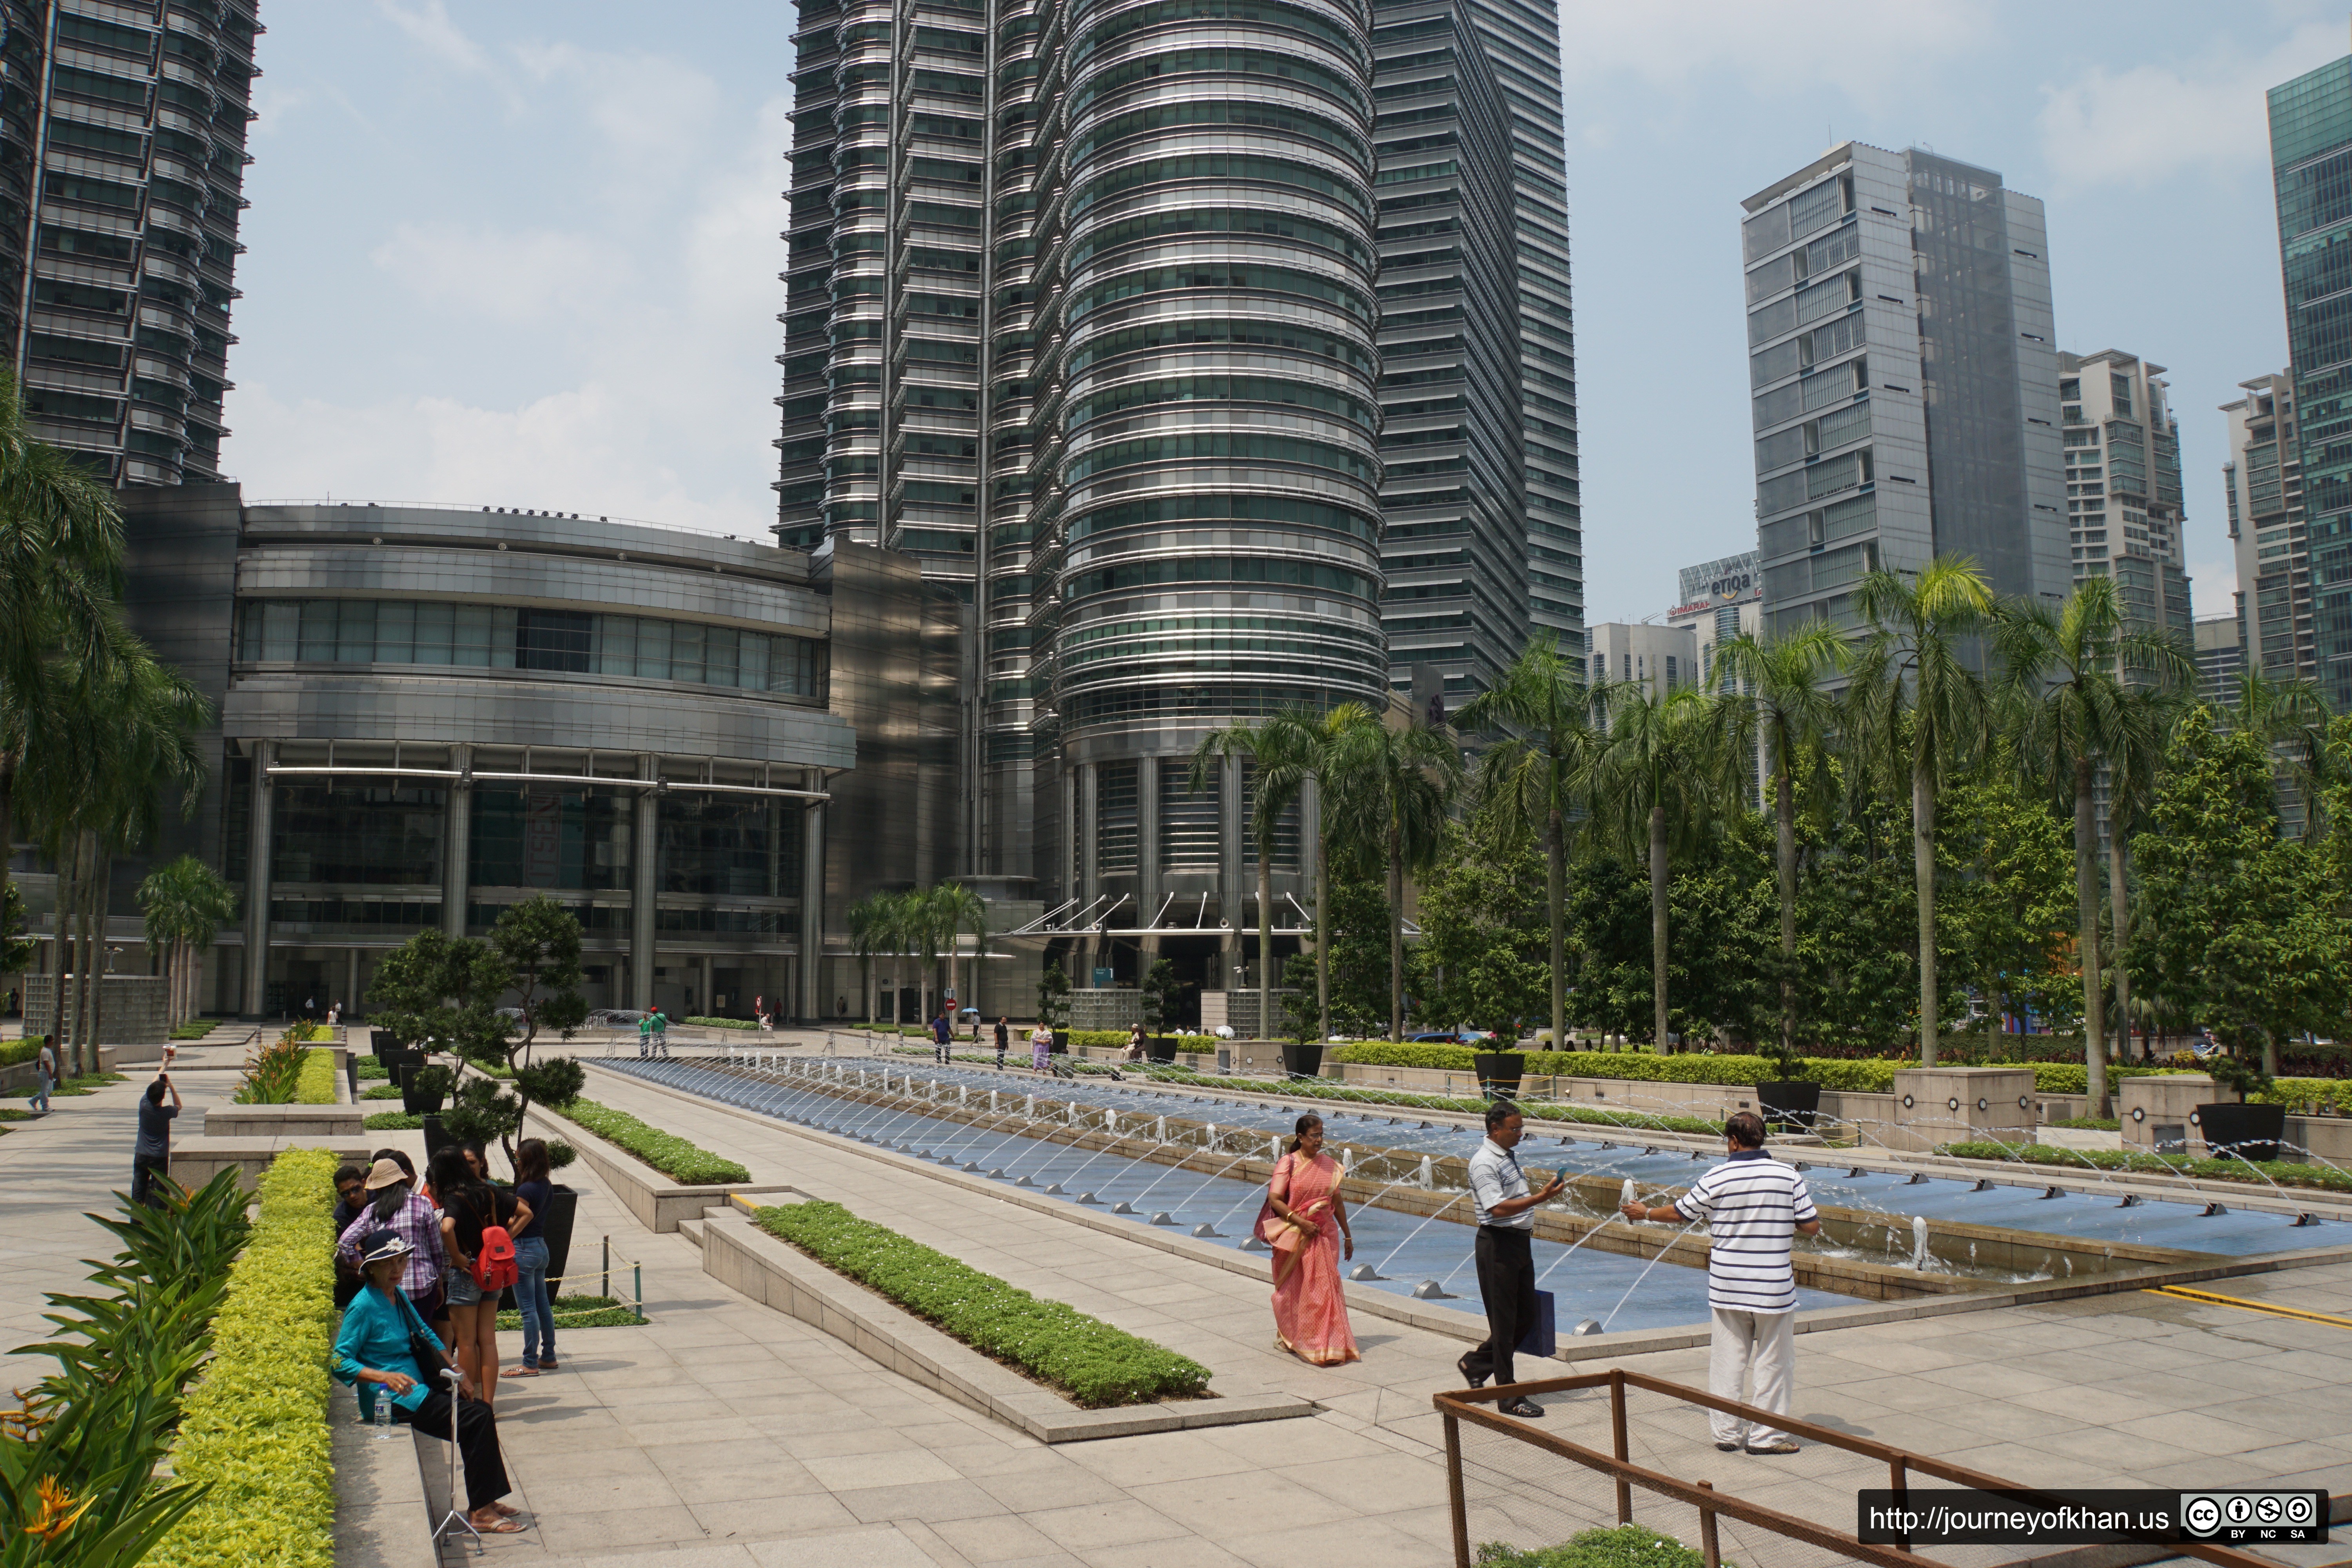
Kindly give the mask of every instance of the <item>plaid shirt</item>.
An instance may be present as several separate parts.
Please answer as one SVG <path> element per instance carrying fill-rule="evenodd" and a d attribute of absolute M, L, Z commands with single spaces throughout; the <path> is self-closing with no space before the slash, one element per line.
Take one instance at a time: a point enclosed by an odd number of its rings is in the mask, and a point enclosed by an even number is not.
<path fill-rule="evenodd" d="M 426 1200 L 412 1192 L 404 1205 L 385 1222 L 379 1222 L 371 1205 L 345 1229 L 337 1245 L 337 1256 L 357 1266 L 359 1240 L 371 1230 L 390 1227 L 413 1248 L 405 1261 L 402 1289 L 413 1298 L 438 1284 L 448 1263 L 440 1226 L 441 1215 Z"/>

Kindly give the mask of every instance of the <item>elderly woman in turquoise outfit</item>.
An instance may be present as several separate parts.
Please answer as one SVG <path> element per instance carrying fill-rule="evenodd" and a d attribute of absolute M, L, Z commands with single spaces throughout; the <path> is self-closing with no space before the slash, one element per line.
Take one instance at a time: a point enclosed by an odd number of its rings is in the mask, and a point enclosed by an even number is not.
<path fill-rule="evenodd" d="M 469 1521 L 481 1533 L 516 1533 L 525 1528 L 515 1520 L 518 1510 L 499 1501 L 511 1489 L 502 1460 L 492 1407 L 474 1397 L 469 1379 L 458 1378 L 457 1390 L 425 1384 L 411 1347 L 417 1334 L 437 1348 L 439 1344 L 400 1287 L 411 1244 L 389 1228 L 364 1235 L 358 1247 L 364 1286 L 346 1309 L 330 1369 L 336 1380 L 357 1387 L 362 1419 L 373 1419 L 378 1400 L 390 1400 L 394 1419 L 445 1442 L 450 1439 L 453 1405 L 468 1496 Z"/>

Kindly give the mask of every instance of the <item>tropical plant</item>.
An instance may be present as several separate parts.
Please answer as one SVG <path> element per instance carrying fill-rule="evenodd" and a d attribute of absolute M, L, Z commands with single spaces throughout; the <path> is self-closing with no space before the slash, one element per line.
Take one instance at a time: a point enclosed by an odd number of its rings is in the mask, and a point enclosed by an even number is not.
<path fill-rule="evenodd" d="M 1717 645 L 1715 674 L 1736 752 L 1760 745 L 1769 769 L 1776 837 L 1776 877 L 1783 973 L 1780 979 L 1780 1040 L 1784 1055 L 1795 1050 L 1797 940 L 1798 797 L 1808 783 L 1816 796 L 1824 793 L 1832 773 L 1822 762 L 1835 725 L 1836 705 L 1832 687 L 1848 663 L 1849 646 L 1832 626 L 1819 621 L 1764 637 L 1746 633 Z"/>
<path fill-rule="evenodd" d="M 876 890 L 856 900 L 845 912 L 845 923 L 852 948 L 861 965 L 862 1001 L 864 1016 L 869 1022 L 877 1016 L 874 984 L 874 956 L 893 947 L 889 931 L 894 914 L 891 894 Z"/>
<path fill-rule="evenodd" d="M 980 971 L 987 948 L 988 910 L 986 902 L 975 889 L 957 881 L 937 884 L 925 897 L 927 912 L 943 932 L 949 967 L 946 993 L 955 996 L 959 1005 L 976 1005 Z M 975 936 L 971 995 L 968 998 L 959 987 L 958 963 L 962 931 L 968 927 Z"/>
<path fill-rule="evenodd" d="M 1459 750 L 1451 736 L 1413 723 L 1393 728 L 1368 710 L 1357 709 L 1339 721 L 1325 764 L 1326 808 L 1342 826 L 1333 847 L 1357 866 L 1384 866 L 1387 879 L 1390 927 L 1389 1029 L 1391 1039 L 1402 1039 L 1404 1013 L 1403 889 L 1406 877 L 1427 871 L 1443 850 L 1446 823 L 1465 775 Z"/>
<path fill-rule="evenodd" d="M 1178 1017 L 1184 986 L 1179 979 L 1173 961 L 1159 959 L 1153 962 L 1142 981 L 1140 988 L 1143 1021 L 1147 1028 L 1156 1034 L 1173 1026 Z"/>
<path fill-rule="evenodd" d="M 1875 569 L 1865 575 L 1853 594 L 1853 607 L 1873 629 L 1855 652 L 1843 726 L 1859 758 L 1894 790 L 1910 791 L 1914 877 L 1916 893 L 1919 999 L 1917 1023 L 1921 1065 L 1936 1065 L 1939 1005 L 1937 968 L 1935 827 L 1937 795 L 1949 775 L 1966 767 L 1981 750 L 1989 722 L 1985 683 L 1968 662 L 1971 637 L 1984 627 L 1993 610 L 1990 588 L 1972 560 L 1947 554 L 1913 574 Z"/>
<path fill-rule="evenodd" d="M 2239 675 L 2236 701 L 2214 718 L 2217 724 L 2255 735 L 2273 755 L 2281 786 L 2283 816 L 2298 826 L 2303 836 L 2308 837 L 2317 826 L 2305 806 L 2320 787 L 2326 772 L 2326 731 L 2329 715 L 2317 684 L 2305 678 L 2272 678 L 2251 665 Z"/>
<path fill-rule="evenodd" d="M 2134 687 L 2125 696 L 2126 719 L 2110 738 L 2107 758 L 2109 912 L 2114 963 L 2111 971 L 2125 1058 L 2129 1058 L 2133 1005 L 2130 973 L 2121 958 L 2131 938 L 2130 843 L 2153 792 L 2165 751 L 2184 707 L 2180 693 L 2147 687 Z"/>
<path fill-rule="evenodd" d="M 1043 969 L 1036 989 L 1038 1018 L 1047 1028 L 1066 1028 L 1068 1019 L 1070 984 L 1059 960 L 1048 961 Z"/>
<path fill-rule="evenodd" d="M 1476 793 L 1481 807 L 1507 839 L 1517 840 L 1540 833 L 1546 863 L 1549 1021 L 1555 1046 L 1565 1040 L 1567 982 L 1567 876 L 1571 829 L 1584 812 L 1583 787 L 1605 731 L 1595 719 L 1610 703 L 1607 684 L 1588 682 L 1579 656 L 1562 652 L 1555 637 L 1532 637 L 1495 688 L 1474 698 L 1457 715 L 1458 727 L 1501 735 L 1480 761 Z"/>
<path fill-rule="evenodd" d="M 1518 1039 L 1522 1022 L 1531 1021 L 1545 1004 L 1547 937 L 1543 870 L 1525 836 L 1510 834 L 1482 815 L 1469 826 L 1455 825 L 1449 847 L 1421 889 L 1423 937 L 1412 951 L 1413 991 L 1426 1017 L 1437 1024 L 1486 1028 L 1507 1043 Z"/>
<path fill-rule="evenodd" d="M 299 1027 L 287 1030 L 270 1044 L 258 1048 L 247 1058 L 240 1082 L 232 1096 L 232 1103 L 256 1105 L 286 1104 L 295 1102 L 302 1068 L 312 1053 L 302 1042 Z"/>
<path fill-rule="evenodd" d="M 1231 758 L 1249 759 L 1247 835 L 1255 852 L 1258 915 L 1259 1034 L 1271 1037 L 1275 1025 L 1271 1000 L 1276 973 L 1272 940 L 1273 920 L 1272 870 L 1284 822 L 1303 793 L 1321 760 L 1314 742 L 1314 721 L 1301 715 L 1256 725 L 1238 723 L 1222 727 L 1202 737 L 1192 752 L 1188 784 L 1196 795 L 1209 788 L 1218 762 Z"/>
<path fill-rule="evenodd" d="M 2165 636 L 2130 630 L 2112 580 L 2096 576 L 2078 582 L 2061 607 L 2029 599 L 2007 601 L 1991 621 L 1991 641 L 1999 660 L 1998 700 L 2013 757 L 2045 790 L 2072 807 L 2078 942 L 2091 1114 L 2104 1118 L 2109 1111 L 2101 961 L 2095 795 L 2100 767 L 2121 751 L 2147 751 L 2160 742 L 2163 716 L 2152 707 L 2127 702 L 2127 679 L 2152 679 L 2160 689 L 2179 689 L 2195 680 L 2195 660 Z"/>
<path fill-rule="evenodd" d="M 236 918 L 236 895 L 225 879 L 194 855 L 186 855 L 154 870 L 141 883 L 136 895 L 143 910 L 145 934 L 150 950 L 163 961 L 169 997 L 166 1021 L 175 1026 L 194 1014 L 203 952 L 210 947 L 220 925 Z"/>

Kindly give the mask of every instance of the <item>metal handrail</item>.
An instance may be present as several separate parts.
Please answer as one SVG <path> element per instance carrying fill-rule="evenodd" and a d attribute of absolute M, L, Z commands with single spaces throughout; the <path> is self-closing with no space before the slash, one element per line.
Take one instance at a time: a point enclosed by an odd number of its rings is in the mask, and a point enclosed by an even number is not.
<path fill-rule="evenodd" d="M 1720 1514 L 1882 1568 L 1947 1568 L 1940 1561 L 1922 1556 L 1905 1544 L 1890 1546 L 1862 1542 L 1856 1536 L 1715 1489 L 1707 1480 L 1687 1481 L 1632 1462 L 1625 1400 L 1627 1387 L 1640 1388 L 1887 1464 L 1891 1489 L 1900 1499 L 1913 1473 L 1975 1489 L 2058 1501 L 2049 1491 L 1722 1397 L 1647 1374 L 1615 1369 L 1608 1372 L 1435 1394 L 1432 1401 L 1444 1421 L 1455 1568 L 1472 1568 L 1459 1429 L 1464 1420 L 1613 1478 L 1619 1523 L 1633 1523 L 1632 1490 L 1636 1486 L 1692 1506 L 1699 1511 L 1703 1553 L 1707 1568 L 1719 1568 L 1715 1518 Z M 1507 1399 L 1599 1387 L 1610 1389 L 1612 1454 L 1603 1454 L 1484 1407 Z M 2185 1541 L 2168 1550 L 2227 1568 L 2276 1568 L 2261 1556 Z"/>

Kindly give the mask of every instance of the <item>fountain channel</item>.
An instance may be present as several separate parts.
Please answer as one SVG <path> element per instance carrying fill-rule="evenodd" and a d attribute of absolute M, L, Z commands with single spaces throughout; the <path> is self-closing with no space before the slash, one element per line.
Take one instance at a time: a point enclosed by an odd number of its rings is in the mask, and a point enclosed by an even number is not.
<path fill-rule="evenodd" d="M 882 1146 L 1221 1246 L 1263 1251 L 1248 1230 L 1296 1110 L 1279 1105 L 1160 1092 L 1144 1087 L 857 1058 L 789 1058 L 771 1070 L 692 1058 L 597 1064 L 684 1092 Z M 1866 1170 L 1833 1163 L 1837 1152 L 1787 1148 L 1780 1156 L 1803 1161 L 1824 1232 L 1796 1246 L 1800 1310 L 2207 1264 L 2218 1258 L 2303 1250 L 2352 1240 L 2344 1223 L 2153 1199 L 2125 1206 L 2099 1194 Z M 1569 1196 L 1538 1213 L 1535 1263 L 1561 1329 L 1613 1312 L 1612 1331 L 1685 1325 L 1706 1321 L 1705 1235 L 1665 1225 L 1630 1226 L 1615 1214 L 1627 1183 L 1649 1203 L 1664 1204 L 1713 1162 L 1682 1150 L 1561 1134 L 1546 1126 L 1519 1145 L 1523 1166 L 1567 1174 Z M 1465 1163 L 1482 1138 L 1477 1129 L 1413 1116 L 1322 1107 L 1328 1152 L 1343 1163 L 1357 1245 L 1351 1280 L 1478 1316 Z"/>

